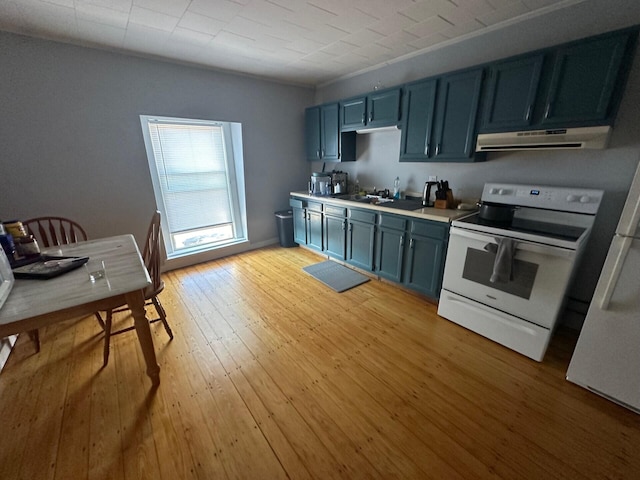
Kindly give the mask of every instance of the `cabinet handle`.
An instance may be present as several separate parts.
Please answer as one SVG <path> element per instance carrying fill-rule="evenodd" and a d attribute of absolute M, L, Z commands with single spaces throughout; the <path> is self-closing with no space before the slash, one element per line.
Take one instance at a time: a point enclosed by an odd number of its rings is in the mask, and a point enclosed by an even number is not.
<path fill-rule="evenodd" d="M 368 120 L 370 124 L 371 121 L 372 123 L 373 117 L 373 112 L 370 112 Z"/>
<path fill-rule="evenodd" d="M 410 249 L 413 249 L 414 247 L 414 239 L 412 238 L 410 242 Z"/>
<path fill-rule="evenodd" d="M 530 104 L 528 108 L 525 116 L 525 120 L 528 121 L 530 120 L 532 112 L 533 105 Z"/>
<path fill-rule="evenodd" d="M 548 103 L 546 106 L 544 117 L 546 119 L 548 119 L 550 115 L 551 109 L 551 103 Z"/>
<path fill-rule="evenodd" d="M 319 148 L 317 151 L 317 157 L 320 158 L 321 158 L 321 151 Z"/>
<path fill-rule="evenodd" d="M 342 225 L 342 229 L 344 232 L 346 228 L 345 223 L 343 220 Z"/>
<path fill-rule="evenodd" d="M 307 219 L 310 220 L 311 220 L 311 217 L 310 213 L 307 213 Z"/>
<path fill-rule="evenodd" d="M 404 236 L 403 234 L 400 238 L 400 247 L 402 248 L 404 245 Z"/>
<path fill-rule="evenodd" d="M 362 115 L 362 119 L 361 121 L 362 125 L 365 125 L 366 119 L 366 115 L 364 112 Z"/>
<path fill-rule="evenodd" d="M 441 145 L 439 142 L 436 146 L 435 153 L 436 156 L 440 154 L 441 146 Z"/>
<path fill-rule="evenodd" d="M 427 143 L 425 145 L 424 154 L 426 157 L 429 153 L 429 145 L 430 147 L 429 143 Z"/>
<path fill-rule="evenodd" d="M 348 227 L 348 231 L 351 232 L 352 230 L 352 228 L 353 224 L 349 223 Z"/>

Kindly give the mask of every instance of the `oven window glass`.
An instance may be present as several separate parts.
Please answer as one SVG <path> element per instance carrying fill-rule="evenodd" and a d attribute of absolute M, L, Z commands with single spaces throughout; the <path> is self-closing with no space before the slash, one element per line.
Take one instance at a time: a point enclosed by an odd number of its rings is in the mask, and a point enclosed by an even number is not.
<path fill-rule="evenodd" d="M 493 271 L 496 254 L 479 249 L 468 248 L 464 265 L 463 274 L 464 279 L 514 295 L 529 300 L 532 291 L 537 273 L 538 265 L 530 262 L 514 259 L 512 267 L 512 280 L 507 283 L 497 282 L 493 283 L 490 281 Z"/>

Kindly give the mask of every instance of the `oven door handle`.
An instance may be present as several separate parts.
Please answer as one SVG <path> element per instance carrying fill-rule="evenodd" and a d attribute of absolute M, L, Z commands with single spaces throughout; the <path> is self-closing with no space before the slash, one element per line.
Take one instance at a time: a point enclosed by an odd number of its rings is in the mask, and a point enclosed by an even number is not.
<path fill-rule="evenodd" d="M 516 245 L 516 254 L 518 250 L 539 254 L 555 256 L 571 260 L 571 259 L 575 258 L 576 252 L 572 250 L 554 246 L 538 244 L 526 241 L 515 239 Z M 485 243 L 489 243 L 496 244 L 495 238 L 510 238 L 499 235 L 485 234 L 473 232 L 453 226 L 450 230 L 451 237 L 455 235 Z"/>

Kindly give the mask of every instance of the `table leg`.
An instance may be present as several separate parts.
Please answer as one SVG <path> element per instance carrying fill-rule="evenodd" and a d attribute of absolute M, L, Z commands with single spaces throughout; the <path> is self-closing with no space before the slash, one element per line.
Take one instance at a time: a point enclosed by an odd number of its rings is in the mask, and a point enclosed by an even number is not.
<path fill-rule="evenodd" d="M 145 315 L 144 302 L 144 296 L 142 290 L 127 293 L 125 297 L 133 315 L 135 328 L 145 361 L 147 369 L 146 373 L 151 379 L 153 385 L 156 386 L 160 383 L 159 373 L 160 369 L 156 357 L 148 320 Z"/>

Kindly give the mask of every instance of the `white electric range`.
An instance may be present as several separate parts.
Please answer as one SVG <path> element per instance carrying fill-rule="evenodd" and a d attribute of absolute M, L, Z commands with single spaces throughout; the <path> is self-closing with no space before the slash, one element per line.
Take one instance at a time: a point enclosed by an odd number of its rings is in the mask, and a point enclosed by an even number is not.
<path fill-rule="evenodd" d="M 453 221 L 451 229 L 438 314 L 473 331 L 538 361 L 543 358 L 562 309 L 567 292 L 592 228 L 603 194 L 601 190 L 510 184 L 485 184 L 481 202 L 516 207 L 511 223 L 493 223 L 482 219 L 478 213 Z"/>

